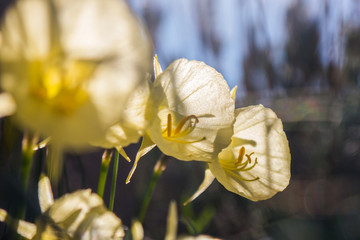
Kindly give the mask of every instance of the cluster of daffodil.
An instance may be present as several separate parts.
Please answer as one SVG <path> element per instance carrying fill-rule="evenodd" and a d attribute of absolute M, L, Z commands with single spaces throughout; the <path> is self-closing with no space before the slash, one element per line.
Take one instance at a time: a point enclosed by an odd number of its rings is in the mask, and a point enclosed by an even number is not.
<path fill-rule="evenodd" d="M 136 19 L 122 0 L 18 0 L 6 13 L 1 26 L 0 71 L 0 85 L 3 92 L 0 96 L 0 117 L 11 115 L 30 134 L 25 136 L 41 136 L 44 140 L 31 150 L 43 147 L 49 142 L 53 153 L 49 155 L 50 174 L 56 179 L 61 169 L 61 150 L 68 147 L 76 148 L 91 145 L 116 150 L 128 160 L 124 147 L 143 139 L 126 182 L 129 183 L 141 157 L 157 146 L 164 154 L 183 161 L 203 161 L 206 165 L 204 181 L 189 201 L 194 200 L 216 179 L 228 190 L 254 201 L 268 199 L 288 185 L 290 177 L 290 155 L 288 143 L 281 121 L 272 110 L 259 105 L 235 109 L 236 88 L 230 90 L 222 75 L 213 68 L 202 62 L 177 59 L 163 71 L 156 56 L 151 60 L 152 51 L 147 31 Z M 39 197 L 43 213 L 35 226 L 24 222 L 18 225 L 29 229 L 27 239 L 44 239 L 44 233 L 50 239 L 54 231 L 65 239 L 75 238 L 88 239 L 120 239 L 123 235 L 121 221 L 103 207 L 101 198 L 85 189 L 65 196 L 54 202 L 49 187 L 41 187 Z M 151 61 L 154 67 L 154 81 L 151 76 Z M 0 220 L 4 221 L 6 214 L 3 210 Z M 105 160 L 111 158 L 111 154 L 105 154 Z M 36 141 L 37 137 L 33 137 L 26 142 Z M 104 224 L 110 229 L 101 230 Z M 44 223 L 50 219 L 52 224 Z"/>

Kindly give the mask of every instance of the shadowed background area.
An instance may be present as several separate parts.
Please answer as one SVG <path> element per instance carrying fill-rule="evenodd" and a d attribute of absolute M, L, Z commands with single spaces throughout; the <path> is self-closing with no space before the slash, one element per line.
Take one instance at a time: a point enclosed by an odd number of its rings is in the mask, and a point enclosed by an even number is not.
<path fill-rule="evenodd" d="M 227 191 L 216 181 L 194 202 L 183 208 L 182 203 L 195 191 L 202 180 L 204 165 L 196 162 L 187 163 L 171 159 L 157 185 L 144 222 L 145 234 L 148 239 L 163 239 L 165 232 L 168 205 L 173 198 L 177 201 L 180 221 L 179 234 L 205 234 L 226 239 L 287 239 L 291 240 L 346 239 L 360 239 L 360 233 L 360 101 L 360 0 L 326 0 L 322 1 L 300 0 L 180 0 L 128 0 L 130 6 L 148 27 L 153 39 L 155 49 L 163 69 L 174 60 L 182 57 L 203 61 L 223 74 L 231 87 L 238 86 L 237 107 L 259 104 L 272 108 L 282 120 L 289 141 L 292 158 L 292 176 L 289 186 L 270 200 L 253 202 Z M 9 209 L 18 201 L 27 201 L 30 210 L 27 217 L 31 221 L 39 212 L 34 185 L 30 186 L 29 197 L 22 196 L 16 183 L 18 174 L 17 165 L 20 157 L 12 153 L 20 149 L 21 135 L 6 119 L 1 121 L 0 182 L 0 208 Z M 122 158 L 120 162 L 117 192 L 114 211 L 128 227 L 133 217 L 138 215 L 156 161 L 161 153 L 156 149 L 142 159 L 130 184 L 124 183 L 131 166 Z M 58 187 L 54 191 L 56 196 L 82 188 L 92 188 L 96 193 L 102 150 L 96 148 L 92 153 L 78 154 L 70 151 L 66 156 L 64 172 Z M 36 157 L 33 176 L 37 176 L 43 167 L 41 161 L 45 153 L 40 151 Z M 125 149 L 133 160 L 139 145 L 134 144 Z M 6 237 L 9 230 L 0 224 L 0 236 Z M 110 188 L 108 183 L 105 190 L 105 202 L 108 203 Z M 6 1 L 1 3 L 0 15 L 5 11 Z M 15 137 L 10 141 L 6 137 L 10 130 Z"/>

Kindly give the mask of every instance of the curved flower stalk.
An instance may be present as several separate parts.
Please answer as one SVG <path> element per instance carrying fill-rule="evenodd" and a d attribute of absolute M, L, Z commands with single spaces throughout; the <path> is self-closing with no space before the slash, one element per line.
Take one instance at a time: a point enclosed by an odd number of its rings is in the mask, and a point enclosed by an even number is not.
<path fill-rule="evenodd" d="M 254 201 L 263 200 L 270 198 L 278 192 L 283 191 L 288 185 L 290 178 L 290 165 L 291 157 L 288 142 L 281 121 L 272 110 L 261 105 L 235 109 L 236 120 L 234 126 L 234 134 L 230 145 L 219 153 L 217 160 L 208 164 L 208 169 L 205 175 L 204 181 L 198 190 L 187 202 L 194 200 L 199 195 L 208 187 L 215 178 L 228 190 Z"/>
<path fill-rule="evenodd" d="M 120 219 L 113 213 L 106 209 L 101 198 L 96 194 L 91 193 L 91 190 L 80 190 L 70 194 L 65 195 L 55 201 L 53 199 L 50 182 L 47 177 L 42 176 L 39 182 L 39 198 L 42 215 L 36 219 L 36 225 L 20 220 L 18 225 L 17 232 L 28 239 L 40 240 L 41 239 L 75 239 L 88 240 L 93 239 L 118 240 L 123 239 L 125 233 Z M 0 209 L 0 220 L 5 221 L 8 216 L 4 210 Z"/>
<path fill-rule="evenodd" d="M 134 165 L 126 181 L 128 184 L 140 158 L 153 148 L 156 145 L 165 154 L 181 160 L 189 161 L 194 160 L 208 162 L 213 161 L 219 152 L 230 143 L 230 139 L 233 132 L 234 112 L 234 102 L 232 95 L 228 86 L 221 74 L 211 67 L 202 62 L 196 61 L 189 61 L 185 59 L 179 59 L 170 64 L 163 72 L 155 55 L 154 64 L 155 80 L 151 89 L 155 108 L 155 116 L 143 139 L 142 145 L 136 157 Z"/>
<path fill-rule="evenodd" d="M 112 0 L 80 0 L 76 1 L 66 0 L 18 0 L 7 12 L 1 27 L 2 37 L 2 45 L 0 50 L 1 80 L 1 88 L 14 97 L 17 107 L 16 117 L 23 126 L 47 136 L 51 136 L 53 141 L 65 145 L 81 145 L 86 144 L 90 141 L 95 141 L 102 137 L 110 126 L 121 120 L 127 100 L 139 83 L 144 81 L 151 64 L 151 50 L 146 33 L 136 20 L 124 1 Z"/>

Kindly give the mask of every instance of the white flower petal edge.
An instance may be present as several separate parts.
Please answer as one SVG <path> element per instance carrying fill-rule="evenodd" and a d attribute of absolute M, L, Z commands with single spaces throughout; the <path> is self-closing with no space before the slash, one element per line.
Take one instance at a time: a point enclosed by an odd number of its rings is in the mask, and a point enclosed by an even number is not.
<path fill-rule="evenodd" d="M 164 154 L 172 156 L 180 160 L 195 160 L 209 162 L 216 158 L 219 152 L 230 143 L 230 139 L 233 132 L 234 112 L 234 101 L 231 96 L 229 87 L 221 74 L 211 67 L 202 62 L 196 61 L 189 61 L 185 59 L 178 59 L 168 66 L 155 80 L 152 92 L 156 108 L 157 115 L 148 131 L 150 138 Z"/>
<path fill-rule="evenodd" d="M 200 195 L 211 185 L 215 178 L 215 177 L 212 173 L 209 168 L 206 168 L 204 175 L 204 177 L 203 181 L 197 190 L 184 204 L 184 206 L 196 199 L 199 195 Z"/>
<path fill-rule="evenodd" d="M 290 179 L 290 164 L 291 158 L 288 141 L 283 130 L 283 126 L 281 121 L 272 110 L 261 105 L 257 105 L 235 110 L 236 121 L 234 125 L 234 133 L 231 144 L 220 153 L 218 160 L 208 164 L 211 171 L 218 181 L 228 190 L 254 201 L 263 200 L 267 199 L 286 188 Z"/>

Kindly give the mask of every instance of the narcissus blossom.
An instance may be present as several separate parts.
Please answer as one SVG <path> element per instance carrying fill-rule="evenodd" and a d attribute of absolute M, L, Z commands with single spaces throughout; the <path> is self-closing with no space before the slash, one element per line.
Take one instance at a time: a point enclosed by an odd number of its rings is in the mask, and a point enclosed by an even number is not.
<path fill-rule="evenodd" d="M 230 143 L 230 138 L 233 132 L 234 112 L 234 101 L 231 96 L 230 90 L 222 75 L 213 68 L 202 62 L 196 61 L 189 61 L 185 59 L 179 59 L 170 64 L 163 72 L 156 77 L 152 91 L 155 98 L 156 115 L 147 133 L 151 139 L 164 154 L 172 156 L 180 160 L 195 160 L 209 162 L 213 161 L 221 150 Z M 162 70 L 159 67 L 157 71 Z"/>
<path fill-rule="evenodd" d="M 228 190 L 254 201 L 268 199 L 278 192 L 284 190 L 288 185 L 290 178 L 290 162 L 291 158 L 288 141 L 284 132 L 282 122 L 271 109 L 265 108 L 261 105 L 257 105 L 244 108 L 236 109 L 235 113 L 236 117 L 236 121 L 234 127 L 234 133 L 231 144 L 220 152 L 217 161 L 208 164 L 212 173 L 221 184 Z"/>
<path fill-rule="evenodd" d="M 102 137 L 107 129 L 122 118 L 124 107 L 136 87 L 145 80 L 145 75 L 151 65 L 151 50 L 146 33 L 135 18 L 124 1 L 114 0 L 18 0 L 6 13 L 1 27 L 2 37 L 2 45 L 0 50 L 1 78 L 1 86 L 3 90 L 9 93 L 14 97 L 17 107 L 16 117 L 22 125 L 42 134 L 52 136 L 53 142 L 61 142 L 65 144 L 82 144 L 97 140 Z"/>
<path fill-rule="evenodd" d="M 220 152 L 216 161 L 208 163 L 208 167 L 205 172 L 204 180 L 197 191 L 186 203 L 193 200 L 209 187 L 215 178 L 228 190 L 254 201 L 263 200 L 270 198 L 278 192 L 283 191 L 289 183 L 290 177 L 290 165 L 291 157 L 287 138 L 283 130 L 283 126 L 281 121 L 272 110 L 260 105 L 236 109 L 235 112 L 236 120 L 234 126 L 234 134 L 231 139 L 231 144 Z"/>

